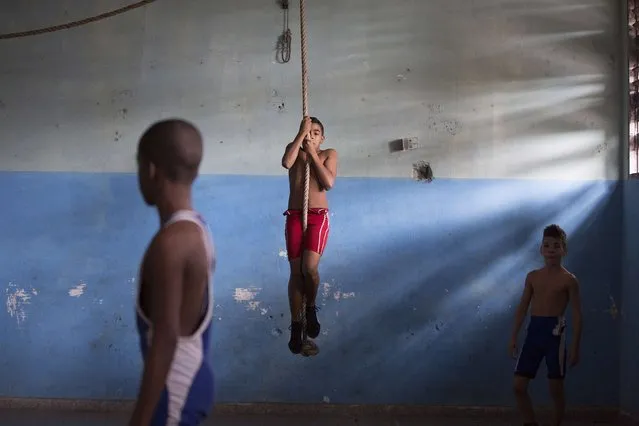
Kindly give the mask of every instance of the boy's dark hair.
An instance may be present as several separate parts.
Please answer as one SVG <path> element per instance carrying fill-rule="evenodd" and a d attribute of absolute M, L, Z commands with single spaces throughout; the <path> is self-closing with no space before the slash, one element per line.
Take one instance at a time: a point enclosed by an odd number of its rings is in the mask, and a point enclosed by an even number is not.
<path fill-rule="evenodd" d="M 310 118 L 312 123 L 315 124 L 319 125 L 320 128 L 322 133 L 322 136 L 324 136 L 324 127 L 322 123 L 317 117 L 313 117 L 311 116 Z"/>
<path fill-rule="evenodd" d="M 567 237 L 566 233 L 558 224 L 552 224 L 543 229 L 543 237 L 554 238 L 559 239 L 564 248 L 567 246 Z"/>

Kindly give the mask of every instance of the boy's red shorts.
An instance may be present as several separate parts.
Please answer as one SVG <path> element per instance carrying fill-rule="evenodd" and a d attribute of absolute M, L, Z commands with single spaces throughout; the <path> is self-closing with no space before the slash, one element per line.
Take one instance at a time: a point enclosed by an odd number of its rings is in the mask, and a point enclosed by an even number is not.
<path fill-rule="evenodd" d="M 287 254 L 289 260 L 300 258 L 304 250 L 312 251 L 322 255 L 326 245 L 330 229 L 329 212 L 328 208 L 310 208 L 308 212 L 306 239 L 304 237 L 302 226 L 302 210 L 294 209 L 287 210 L 284 214 L 286 217 L 285 234 Z"/>

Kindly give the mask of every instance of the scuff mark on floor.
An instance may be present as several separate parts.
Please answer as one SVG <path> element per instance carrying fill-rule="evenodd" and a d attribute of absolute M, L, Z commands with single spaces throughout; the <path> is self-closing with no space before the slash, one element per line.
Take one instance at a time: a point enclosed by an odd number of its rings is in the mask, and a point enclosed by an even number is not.
<path fill-rule="evenodd" d="M 9 282 L 6 290 L 5 288 L 7 313 L 13 318 L 15 318 L 19 327 L 27 318 L 25 306 L 29 304 L 32 297 L 38 295 L 38 291 L 32 288 L 29 289 L 21 288 L 12 282 Z"/>

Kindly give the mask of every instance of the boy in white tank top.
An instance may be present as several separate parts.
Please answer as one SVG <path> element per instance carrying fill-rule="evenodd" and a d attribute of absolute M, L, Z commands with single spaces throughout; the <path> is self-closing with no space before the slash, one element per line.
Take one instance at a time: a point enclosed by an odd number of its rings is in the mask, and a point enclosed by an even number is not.
<path fill-rule="evenodd" d="M 209 285 L 215 266 L 214 246 L 207 227 L 201 216 L 192 209 L 191 195 L 193 182 L 197 177 L 203 151 L 202 139 L 198 130 L 191 124 L 182 120 L 173 119 L 156 123 L 145 132 L 139 142 L 137 155 L 139 184 L 144 201 L 157 209 L 160 220 L 160 228 L 149 244 L 141 264 L 136 309 L 136 319 L 141 351 L 144 359 L 144 370 L 137 402 L 129 426 L 199 426 L 209 414 L 213 401 L 213 373 L 210 365 L 209 346 L 212 313 L 211 291 Z"/>

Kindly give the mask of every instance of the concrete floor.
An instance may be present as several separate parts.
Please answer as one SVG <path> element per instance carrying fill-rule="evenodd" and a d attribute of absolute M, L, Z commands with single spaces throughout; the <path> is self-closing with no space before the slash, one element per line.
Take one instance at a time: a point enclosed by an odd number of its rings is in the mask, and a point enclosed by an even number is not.
<path fill-rule="evenodd" d="M 492 418 L 430 417 L 385 415 L 347 416 L 349 415 L 326 415 L 306 416 L 301 419 L 299 415 L 240 415 L 218 414 L 205 424 L 212 426 L 266 426 L 270 425 L 287 426 L 325 426 L 329 425 L 334 426 L 506 426 L 522 424 L 516 419 L 508 417 Z M 0 410 L 0 425 L 5 426 L 121 426 L 126 425 L 128 417 L 125 413 L 111 413 L 48 411 L 12 409 Z M 564 426 L 612 425 L 621 423 L 599 422 L 601 421 L 586 422 L 582 421 L 567 421 Z"/>

